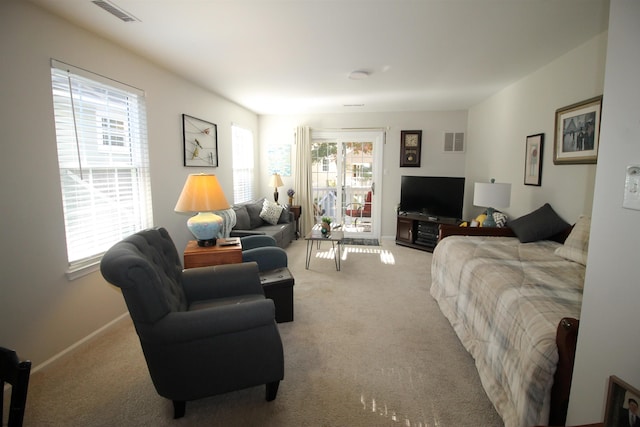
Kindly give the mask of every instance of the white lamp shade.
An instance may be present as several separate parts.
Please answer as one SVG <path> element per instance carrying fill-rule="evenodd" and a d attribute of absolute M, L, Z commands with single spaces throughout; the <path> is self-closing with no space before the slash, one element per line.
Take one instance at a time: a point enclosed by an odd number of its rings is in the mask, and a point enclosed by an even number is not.
<path fill-rule="evenodd" d="M 216 176 L 212 174 L 192 174 L 188 176 L 184 186 L 174 210 L 177 212 L 202 212 L 228 209 L 230 206 L 218 181 Z"/>
<path fill-rule="evenodd" d="M 275 173 L 271 176 L 269 186 L 273 188 L 275 188 L 283 186 L 283 182 L 280 175 L 276 173 Z"/>
<path fill-rule="evenodd" d="M 510 203 L 511 184 L 505 183 L 475 183 L 474 190 L 474 199 L 473 204 L 480 207 L 503 208 L 509 207 Z"/>

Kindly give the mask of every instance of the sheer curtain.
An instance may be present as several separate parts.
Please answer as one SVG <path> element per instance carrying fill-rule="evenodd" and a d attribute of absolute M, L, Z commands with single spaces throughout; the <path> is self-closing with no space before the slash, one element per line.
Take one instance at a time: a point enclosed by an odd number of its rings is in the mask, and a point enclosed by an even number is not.
<path fill-rule="evenodd" d="M 303 236 L 309 233 L 315 222 L 313 214 L 312 185 L 311 145 L 310 128 L 306 126 L 298 126 L 295 133 L 296 153 L 296 168 L 295 187 L 297 192 L 299 203 L 302 208 L 302 213 L 300 219 L 300 231 Z"/>

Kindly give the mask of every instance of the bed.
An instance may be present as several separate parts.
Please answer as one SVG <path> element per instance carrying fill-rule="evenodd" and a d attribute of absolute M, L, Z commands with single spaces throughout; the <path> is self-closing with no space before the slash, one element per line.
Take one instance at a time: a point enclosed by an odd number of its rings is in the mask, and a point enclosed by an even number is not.
<path fill-rule="evenodd" d="M 583 221 L 581 216 L 580 224 L 554 236 L 554 240 L 546 239 L 523 243 L 511 228 L 493 229 L 465 229 L 453 226 L 440 226 L 440 240 L 433 253 L 431 294 L 450 323 L 464 346 L 474 359 L 484 389 L 507 427 L 525 427 L 539 425 L 564 425 L 570 387 L 585 271 L 585 265 L 564 255 L 576 245 L 576 239 L 562 243 L 565 237 L 580 233 L 578 245 L 584 253 L 580 259 L 586 263 L 585 227 L 588 242 L 588 221 Z"/>

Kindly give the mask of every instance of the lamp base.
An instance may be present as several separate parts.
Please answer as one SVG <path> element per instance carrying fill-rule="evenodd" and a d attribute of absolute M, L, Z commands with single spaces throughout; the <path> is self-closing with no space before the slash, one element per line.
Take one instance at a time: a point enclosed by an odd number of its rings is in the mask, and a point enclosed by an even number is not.
<path fill-rule="evenodd" d="M 275 192 L 274 190 L 274 200 L 277 205 L 278 203 L 279 194 L 277 190 L 277 188 Z"/>
<path fill-rule="evenodd" d="M 214 239 L 198 240 L 197 241 L 198 246 L 203 247 L 211 247 L 216 246 L 217 239 L 215 237 Z"/>
<path fill-rule="evenodd" d="M 482 222 L 482 227 L 494 227 L 494 229 L 497 225 L 495 221 L 493 216 L 494 212 L 494 208 L 487 208 L 487 212 L 486 219 Z"/>
<path fill-rule="evenodd" d="M 187 220 L 187 226 L 188 228 L 197 240 L 199 246 L 214 246 L 219 232 L 223 225 L 223 219 L 219 216 L 210 212 L 201 212 Z"/>

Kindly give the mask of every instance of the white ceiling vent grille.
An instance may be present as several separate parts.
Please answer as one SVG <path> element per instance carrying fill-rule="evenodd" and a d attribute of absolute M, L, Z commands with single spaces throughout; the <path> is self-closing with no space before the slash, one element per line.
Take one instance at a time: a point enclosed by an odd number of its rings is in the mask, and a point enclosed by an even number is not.
<path fill-rule="evenodd" d="M 116 17 L 124 22 L 139 22 L 141 21 L 137 18 L 111 2 L 106 0 L 94 0 L 91 2 L 103 9 Z"/>
<path fill-rule="evenodd" d="M 444 152 L 449 152 L 453 153 L 456 152 L 465 152 L 464 139 L 464 132 L 445 132 L 444 137 Z"/>

